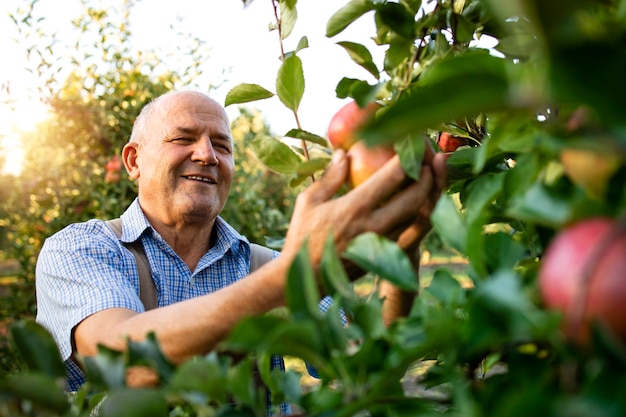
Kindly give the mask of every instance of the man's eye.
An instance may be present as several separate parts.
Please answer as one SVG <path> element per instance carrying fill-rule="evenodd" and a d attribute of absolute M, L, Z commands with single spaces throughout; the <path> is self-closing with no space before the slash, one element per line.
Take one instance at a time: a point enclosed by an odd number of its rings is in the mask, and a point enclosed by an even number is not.
<path fill-rule="evenodd" d="M 214 143 L 212 146 L 215 148 L 217 148 L 227 152 L 231 152 L 231 149 L 229 145 L 221 143 Z"/>
<path fill-rule="evenodd" d="M 174 137 L 173 142 L 186 143 L 192 142 L 194 140 L 191 138 L 185 137 L 181 137 L 179 138 L 175 138 Z"/>

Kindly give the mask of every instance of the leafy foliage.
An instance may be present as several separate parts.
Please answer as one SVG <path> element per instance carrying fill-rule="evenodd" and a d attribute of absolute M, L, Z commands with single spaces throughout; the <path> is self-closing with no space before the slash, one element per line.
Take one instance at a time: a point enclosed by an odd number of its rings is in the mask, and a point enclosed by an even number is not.
<path fill-rule="evenodd" d="M 581 220 L 600 215 L 622 220 L 626 214 L 626 145 L 622 78 L 626 65 L 622 46 L 626 30 L 626 7 L 624 1 L 508 1 L 490 0 L 418 1 L 350 0 L 327 21 L 326 36 L 336 37 L 358 19 L 373 15 L 376 25 L 375 42 L 384 51 L 382 64 L 361 43 L 341 40 L 338 46 L 377 80 L 375 84 L 344 78 L 335 93 L 363 104 L 376 99 L 385 105 L 385 111 L 361 132 L 368 143 L 393 142 L 407 170 L 413 170 L 420 148 L 410 142 L 430 138 L 435 146 L 441 131 L 472 139 L 471 144 L 449 154 L 450 185 L 431 218 L 438 238 L 470 260 L 469 281 L 460 282 L 445 268 L 438 269 L 430 282 L 423 282 L 410 315 L 386 327 L 381 320 L 381 301 L 376 294 L 358 295 L 342 266 L 341 256 L 399 285 L 407 278 L 406 261 L 391 243 L 368 235 L 356 239 L 345 254 L 338 254 L 329 241 L 319 270 L 312 269 L 304 247 L 288 273 L 287 308 L 243 321 L 215 351 L 175 368 L 160 359 L 153 338 L 124 352 L 103 351 L 91 364 L 92 380 L 66 405 L 58 401 L 60 389 L 40 360 L 26 360 L 48 397 L 37 398 L 11 377 L 3 379 L 0 394 L 15 415 L 34 405 L 61 416 L 91 411 L 105 394 L 115 399 L 103 402 L 142 412 L 150 401 L 160 414 L 181 415 L 259 415 L 266 412 L 253 382 L 252 357 L 260 366 L 260 377 L 271 392 L 273 403 L 288 401 L 308 415 L 402 415 L 617 416 L 626 414 L 626 402 L 621 393 L 626 385 L 626 351 L 624 343 L 597 322 L 592 328 L 592 343 L 584 348 L 563 337 L 561 315 L 545 308 L 536 285 L 544 251 L 558 232 Z M 235 87 L 227 104 L 277 97 L 294 113 L 296 126 L 290 134 L 303 142 L 297 147 L 267 136 L 252 147 L 259 158 L 272 169 L 287 176 L 297 186 L 322 171 L 331 151 L 318 137 L 298 126 L 298 105 L 305 91 L 304 70 L 296 55 L 307 43 L 301 40 L 293 51 L 283 53 L 275 93 L 261 86 Z M 562 153 L 573 148 L 614 160 L 599 187 L 593 188 L 566 169 Z M 320 375 L 319 383 L 308 391 L 296 386 L 297 373 L 271 373 L 267 364 L 272 353 L 301 358 Z M 123 370 L 138 363 L 152 363 L 161 378 L 160 387 L 137 391 L 123 388 Z M 282 47 L 297 20 L 296 0 L 273 0 Z M 23 352 L 35 352 L 23 346 L 47 335 L 33 328 L 32 337 L 14 337 Z M 323 292 L 334 296 L 330 310 L 321 314 L 316 307 Z M 341 323 L 341 311 L 348 317 L 348 325 Z M 54 362 L 55 354 L 45 354 L 46 361 Z M 54 349 L 44 339 L 38 344 Z M 155 401 L 157 392 L 167 402 Z"/>

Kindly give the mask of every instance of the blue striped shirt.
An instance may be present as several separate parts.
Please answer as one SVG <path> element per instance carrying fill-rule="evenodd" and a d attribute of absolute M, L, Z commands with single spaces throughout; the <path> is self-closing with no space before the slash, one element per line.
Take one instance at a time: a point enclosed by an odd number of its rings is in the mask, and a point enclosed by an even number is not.
<path fill-rule="evenodd" d="M 46 240 L 40 253 L 36 267 L 37 321 L 51 332 L 59 348 L 68 370 L 67 389 L 74 392 L 85 382 L 85 375 L 72 359 L 71 331 L 76 325 L 90 315 L 108 308 L 126 308 L 140 313 L 145 311 L 139 296 L 139 279 L 134 256 L 121 242 L 131 242 L 141 239 L 157 290 L 159 307 L 189 299 L 219 290 L 247 276 L 250 266 L 250 249 L 248 241 L 222 219 L 218 217 L 215 224 L 216 242 L 201 259 L 195 270 L 191 271 L 185 263 L 151 226 L 142 211 L 136 199 L 122 216 L 123 232 L 120 240 L 102 219 L 69 225 Z M 284 369 L 284 360 L 276 355 L 273 359 L 273 367 Z M 288 405 L 284 404 L 280 408 L 283 414 L 289 414 Z"/>

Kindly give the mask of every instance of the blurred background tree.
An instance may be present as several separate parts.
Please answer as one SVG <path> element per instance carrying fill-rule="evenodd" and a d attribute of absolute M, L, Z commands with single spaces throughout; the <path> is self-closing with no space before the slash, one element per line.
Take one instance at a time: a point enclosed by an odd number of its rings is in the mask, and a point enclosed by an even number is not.
<path fill-rule="evenodd" d="M 217 85 L 198 85 L 197 78 L 209 62 L 210 52 L 202 40 L 172 27 L 178 40 L 175 50 L 140 51 L 132 48 L 129 14 L 136 1 L 122 1 L 123 8 L 103 7 L 98 1 L 82 0 L 83 14 L 71 23 L 75 36 L 72 48 L 65 48 L 57 38 L 56 30 L 45 27 L 45 17 L 38 15 L 37 0 L 15 11 L 12 18 L 16 25 L 31 69 L 42 83 L 36 87 L 38 98 L 49 108 L 49 117 L 32 131 L 19 133 L 24 152 L 23 168 L 20 176 L 0 175 L 0 258 L 17 260 L 20 266 L 17 276 L 0 294 L 0 355 L 4 358 L 0 363 L 4 370 L 16 366 L 7 353 L 3 329 L 7 322 L 35 314 L 34 275 L 37 256 L 45 238 L 69 224 L 95 218 L 117 218 L 136 196 L 135 184 L 129 180 L 119 158 L 123 145 L 128 141 L 133 123 L 141 108 L 153 98 L 173 89 L 192 88 L 210 93 Z M 269 127 L 259 113 L 244 111 L 234 122 L 237 156 L 236 177 L 225 217 L 252 240 L 263 243 L 265 236 L 280 235 L 286 228 L 292 200 L 284 179 L 269 172 L 249 154 L 245 147 L 256 135 L 271 135 Z"/>

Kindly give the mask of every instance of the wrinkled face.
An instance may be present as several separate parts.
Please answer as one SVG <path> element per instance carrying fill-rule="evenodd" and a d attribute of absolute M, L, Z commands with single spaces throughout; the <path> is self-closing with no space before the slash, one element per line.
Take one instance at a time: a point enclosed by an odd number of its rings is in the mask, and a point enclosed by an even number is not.
<path fill-rule="evenodd" d="M 223 208 L 227 199 L 234 171 L 233 145 L 228 117 L 220 104 L 204 95 L 192 92 L 179 92 L 167 97 L 155 104 L 155 108 L 146 121 L 145 135 L 139 139 L 142 144 L 129 144 L 129 157 L 125 158 L 130 175 L 138 181 L 139 201 L 147 215 L 169 225 L 185 223 L 212 223 Z"/>

